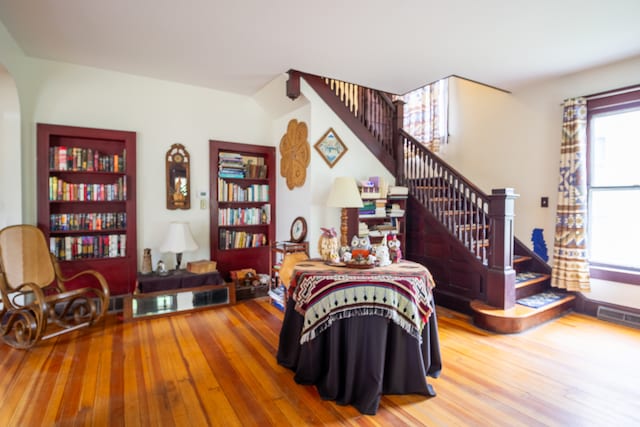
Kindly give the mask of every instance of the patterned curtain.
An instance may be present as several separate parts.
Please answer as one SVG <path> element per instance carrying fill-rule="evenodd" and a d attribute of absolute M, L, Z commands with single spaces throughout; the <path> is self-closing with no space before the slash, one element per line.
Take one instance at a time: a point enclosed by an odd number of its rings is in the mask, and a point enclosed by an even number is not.
<path fill-rule="evenodd" d="M 552 274 L 552 286 L 573 291 L 590 291 L 589 265 L 587 258 L 586 232 L 587 228 L 587 193 L 586 176 L 587 146 L 586 139 L 587 115 L 586 98 L 577 98 L 564 101 L 564 105 L 561 150 L 560 169 L 560 177 L 558 189 L 558 200 L 556 224 L 554 243 L 554 254 Z"/>
<path fill-rule="evenodd" d="M 445 143 L 448 135 L 447 125 L 448 107 L 448 79 L 444 79 L 415 90 L 404 95 L 401 99 L 405 102 L 404 109 L 404 120 L 403 127 L 405 131 L 424 144 L 427 148 L 436 153 L 439 151 L 440 145 Z"/>

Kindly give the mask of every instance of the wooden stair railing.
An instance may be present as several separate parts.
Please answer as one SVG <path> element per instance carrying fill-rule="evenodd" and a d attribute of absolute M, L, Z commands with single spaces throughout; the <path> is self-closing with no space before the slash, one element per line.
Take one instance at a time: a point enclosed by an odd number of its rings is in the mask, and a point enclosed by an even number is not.
<path fill-rule="evenodd" d="M 488 270 L 487 280 L 486 303 L 506 310 L 515 304 L 515 272 L 513 268 L 513 207 L 515 196 L 512 189 L 493 190 L 491 195 L 485 194 L 446 163 L 401 129 L 404 103 L 400 100 L 392 101 L 392 95 L 365 87 L 290 69 L 287 84 L 287 96 L 295 100 L 301 93 L 300 84 L 301 77 L 338 116 L 396 178 L 398 184 L 409 186 L 409 191 L 448 231 L 451 236 L 473 254 L 476 260 Z"/>
<path fill-rule="evenodd" d="M 350 83 L 330 79 L 290 69 L 287 84 L 287 96 L 292 99 L 296 99 L 300 94 L 300 78 L 304 79 L 324 101 L 392 174 L 396 173 L 398 156 L 396 152 L 397 130 L 401 129 L 403 113 L 403 101 L 392 101 L 390 94 Z"/>
<path fill-rule="evenodd" d="M 407 186 L 411 194 L 457 239 L 484 265 L 488 265 L 489 233 L 489 208 L 490 198 L 483 192 L 467 180 L 450 166 L 407 133 L 401 129 L 400 133 L 400 144 L 404 155 L 403 168 L 396 176 L 401 185 Z"/>

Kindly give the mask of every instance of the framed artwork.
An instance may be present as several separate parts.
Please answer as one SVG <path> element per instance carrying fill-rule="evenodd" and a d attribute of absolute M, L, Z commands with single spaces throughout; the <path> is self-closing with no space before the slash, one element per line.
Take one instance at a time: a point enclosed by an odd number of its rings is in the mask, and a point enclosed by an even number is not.
<path fill-rule="evenodd" d="M 331 169 L 346 152 L 348 150 L 346 146 L 332 128 L 329 129 L 319 140 L 314 146 Z"/>

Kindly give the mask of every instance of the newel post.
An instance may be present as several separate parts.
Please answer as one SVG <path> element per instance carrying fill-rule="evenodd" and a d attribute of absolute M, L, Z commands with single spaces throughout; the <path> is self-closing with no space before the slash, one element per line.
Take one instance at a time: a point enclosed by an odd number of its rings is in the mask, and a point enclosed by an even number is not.
<path fill-rule="evenodd" d="M 404 152 L 402 140 L 400 133 L 400 131 L 403 127 L 404 117 L 404 101 L 400 99 L 397 99 L 393 101 L 395 112 L 392 125 L 393 129 L 393 147 L 395 160 L 396 174 L 395 172 L 397 186 L 399 184 L 404 184 Z"/>
<path fill-rule="evenodd" d="M 514 212 L 515 200 L 518 196 L 511 187 L 503 189 L 493 189 L 489 199 L 490 235 L 491 249 L 489 255 L 489 266 L 486 296 L 488 305 L 502 309 L 512 308 L 515 304 L 515 283 L 516 273 L 513 267 L 514 237 Z"/>
<path fill-rule="evenodd" d="M 300 88 L 300 77 L 301 79 L 300 72 L 294 70 L 289 70 L 288 73 L 289 77 L 286 83 L 286 95 L 292 100 L 296 99 L 301 95 Z"/>

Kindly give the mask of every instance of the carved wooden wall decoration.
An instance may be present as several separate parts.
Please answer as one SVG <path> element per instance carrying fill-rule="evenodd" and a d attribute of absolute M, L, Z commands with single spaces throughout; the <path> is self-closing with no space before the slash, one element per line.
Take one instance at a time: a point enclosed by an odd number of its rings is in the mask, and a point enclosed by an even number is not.
<path fill-rule="evenodd" d="M 310 145 L 307 139 L 308 135 L 308 131 L 306 123 L 297 121 L 295 118 L 289 121 L 286 132 L 281 139 L 279 149 L 281 154 L 280 173 L 286 180 L 287 186 L 290 190 L 303 186 L 306 180 L 306 170 L 310 163 Z"/>

